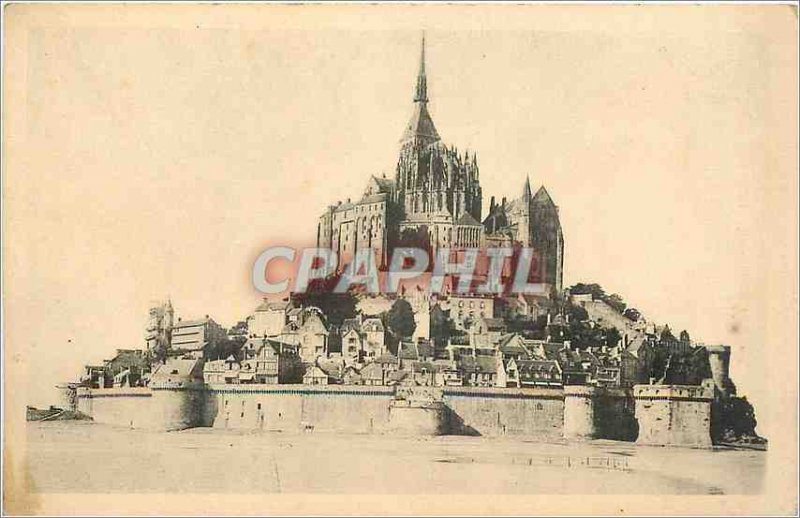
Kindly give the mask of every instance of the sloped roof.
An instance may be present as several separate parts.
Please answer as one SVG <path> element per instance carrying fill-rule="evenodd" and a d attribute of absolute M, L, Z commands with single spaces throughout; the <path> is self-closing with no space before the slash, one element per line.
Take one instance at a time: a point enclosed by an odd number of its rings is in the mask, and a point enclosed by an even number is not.
<path fill-rule="evenodd" d="M 330 377 L 337 378 L 341 378 L 344 372 L 344 363 L 341 361 L 336 359 L 318 358 L 316 366 L 318 367 Z"/>
<path fill-rule="evenodd" d="M 405 371 L 397 370 L 399 371 L 393 371 L 388 374 L 387 379 L 388 381 L 392 381 L 397 382 L 402 380 L 409 374 Z"/>
<path fill-rule="evenodd" d="M 359 330 L 361 325 L 359 319 L 355 318 L 349 318 L 343 320 L 340 330 L 340 332 L 343 336 L 348 330 Z"/>
<path fill-rule="evenodd" d="M 560 354 L 565 348 L 563 344 L 559 343 L 544 343 L 543 346 L 546 358 L 549 360 L 557 360 Z"/>
<path fill-rule="evenodd" d="M 385 330 L 383 323 L 379 318 L 366 318 L 362 323 L 362 331 L 367 332 L 377 332 Z"/>
<path fill-rule="evenodd" d="M 544 186 L 542 186 L 537 192 L 533 198 L 533 203 L 545 203 L 555 205 L 552 199 Z"/>
<path fill-rule="evenodd" d="M 361 377 L 367 377 L 372 379 L 383 378 L 383 368 L 377 363 L 369 363 L 360 371 Z"/>
<path fill-rule="evenodd" d="M 255 310 L 257 312 L 272 311 L 276 311 L 285 310 L 289 303 L 286 301 L 270 301 L 265 299 Z"/>
<path fill-rule="evenodd" d="M 410 119 L 404 131 L 401 141 L 406 142 L 416 138 L 425 143 L 433 143 L 439 141 L 440 138 L 428 110 L 426 102 L 416 102 L 414 106 L 414 110 Z"/>
<path fill-rule="evenodd" d="M 460 370 L 467 372 L 496 373 L 497 369 L 496 357 L 492 356 L 484 356 L 480 355 L 475 357 L 469 356 L 460 357 L 459 366 Z"/>
<path fill-rule="evenodd" d="M 627 347 L 624 352 L 638 358 L 639 352 L 647 343 L 645 335 L 641 334 L 637 334 L 630 343 Z"/>
<path fill-rule="evenodd" d="M 454 225 L 463 226 L 479 226 L 477 227 L 483 226 L 476 219 L 467 212 L 465 212 L 457 221 Z"/>
<path fill-rule="evenodd" d="M 378 185 L 381 192 L 387 193 L 392 191 L 395 187 L 395 183 L 393 179 L 382 177 L 378 177 L 374 175 L 372 177 Z"/>
<path fill-rule="evenodd" d="M 323 370 L 314 364 L 304 375 L 304 379 L 306 377 L 326 377 L 329 375 Z"/>
<path fill-rule="evenodd" d="M 522 354 L 526 356 L 530 353 L 523 344 L 521 337 L 518 341 L 513 339 L 519 335 L 513 333 L 502 337 L 498 344 L 500 351 L 506 354 Z"/>
<path fill-rule="evenodd" d="M 385 354 L 380 356 L 373 361 L 376 363 L 384 363 L 382 364 L 391 363 L 397 363 L 398 358 L 394 355 L 390 354 Z"/>
<path fill-rule="evenodd" d="M 516 362 L 520 378 L 521 379 L 535 379 L 539 375 L 545 373 L 550 374 L 558 372 L 560 369 L 557 362 L 548 360 L 520 360 Z"/>
<path fill-rule="evenodd" d="M 156 380 L 160 378 L 165 378 L 169 376 L 187 377 L 191 376 L 193 372 L 202 360 L 196 359 L 168 358 L 165 364 L 160 365 L 153 374 L 151 379 Z M 177 371 L 174 375 L 171 371 Z"/>
<path fill-rule="evenodd" d="M 414 360 L 418 359 L 420 355 L 418 351 L 417 344 L 413 342 L 400 342 L 398 349 L 398 355 L 399 359 Z"/>
<path fill-rule="evenodd" d="M 492 330 L 505 329 L 505 321 L 501 318 L 483 318 L 484 322 L 485 322 L 488 329 Z"/>
<path fill-rule="evenodd" d="M 417 347 L 417 350 L 420 357 L 433 357 L 435 350 L 433 344 L 429 342 L 425 341 L 420 341 L 416 343 Z"/>

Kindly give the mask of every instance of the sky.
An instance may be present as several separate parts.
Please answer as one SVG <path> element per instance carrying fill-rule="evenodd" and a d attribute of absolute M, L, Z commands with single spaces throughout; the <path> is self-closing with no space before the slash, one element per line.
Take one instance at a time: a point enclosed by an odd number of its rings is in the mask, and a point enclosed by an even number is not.
<path fill-rule="evenodd" d="M 249 281 L 254 258 L 266 245 L 314 238 L 318 216 L 329 203 L 359 196 L 371 174 L 393 175 L 401 133 L 411 113 L 421 31 L 426 30 L 429 109 L 444 142 L 477 152 L 485 211 L 491 196 L 517 198 L 528 175 L 535 189 L 544 184 L 559 207 L 565 242 L 565 285 L 595 281 L 643 312 L 649 320 L 688 330 L 695 340 L 733 346 L 733 380 L 755 403 L 763 432 L 774 418 L 767 380 L 779 346 L 794 358 L 796 312 L 796 112 L 796 46 L 784 37 L 795 22 L 783 8 L 694 10 L 615 8 L 442 9 L 278 8 L 181 11 L 172 6 L 157 12 L 138 5 L 122 13 L 101 7 L 28 6 L 8 15 L 6 157 L 4 177 L 4 303 L 6 362 L 19 372 L 30 404 L 53 403 L 53 383 L 76 378 L 84 364 L 111 357 L 116 348 L 142 347 L 148 307 L 169 296 L 179 316 L 191 318 L 208 314 L 227 327 L 246 317 L 261 300 Z"/>

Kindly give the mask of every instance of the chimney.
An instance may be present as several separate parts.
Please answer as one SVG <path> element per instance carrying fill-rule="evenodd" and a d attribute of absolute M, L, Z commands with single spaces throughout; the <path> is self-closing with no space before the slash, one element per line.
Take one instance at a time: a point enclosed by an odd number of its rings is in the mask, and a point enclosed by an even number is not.
<path fill-rule="evenodd" d="M 495 207 L 495 198 L 496 197 L 492 196 L 490 198 L 490 213 L 492 212 Z"/>
<path fill-rule="evenodd" d="M 506 196 L 502 197 L 502 206 L 505 206 L 506 204 L 506 197 L 504 197 Z"/>

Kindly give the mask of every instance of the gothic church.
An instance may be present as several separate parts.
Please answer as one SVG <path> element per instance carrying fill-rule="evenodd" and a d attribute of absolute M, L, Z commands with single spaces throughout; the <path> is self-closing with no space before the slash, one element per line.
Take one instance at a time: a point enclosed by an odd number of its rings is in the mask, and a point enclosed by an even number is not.
<path fill-rule="evenodd" d="M 381 268 L 387 267 L 394 246 L 408 246 L 421 237 L 431 249 L 503 246 L 517 245 L 534 248 L 540 257 L 541 281 L 561 292 L 564 244 L 557 207 L 543 186 L 534 195 L 527 179 L 521 197 L 510 202 L 503 199 L 498 205 L 492 198 L 486 219 L 482 222 L 482 192 L 479 179 L 479 169 L 475 153 L 461 153 L 454 147 L 442 142 L 427 107 L 429 101 L 425 65 L 425 41 L 423 37 L 414 98 L 413 114 L 403 134 L 394 179 L 371 176 L 360 200 L 343 202 L 328 207 L 320 217 L 317 232 L 317 246 L 335 249 L 343 265 L 357 248 L 373 248 Z"/>

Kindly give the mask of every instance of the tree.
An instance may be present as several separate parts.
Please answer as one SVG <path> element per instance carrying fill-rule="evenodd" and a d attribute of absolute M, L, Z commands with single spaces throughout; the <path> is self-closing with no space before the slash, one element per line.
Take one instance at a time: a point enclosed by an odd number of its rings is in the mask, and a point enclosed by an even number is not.
<path fill-rule="evenodd" d="M 711 433 L 714 443 L 725 442 L 763 443 L 767 441 L 759 436 L 755 430 L 757 423 L 753 406 L 747 401 L 746 397 L 733 397 L 716 401 L 712 406 Z"/>
<path fill-rule="evenodd" d="M 387 325 L 390 333 L 399 339 L 408 338 L 412 336 L 416 327 L 413 310 L 409 302 L 403 299 L 397 299 L 390 309 L 387 315 Z"/>
<path fill-rule="evenodd" d="M 623 300 L 621 296 L 615 293 L 608 296 L 604 299 L 605 302 L 619 313 L 623 313 L 626 308 L 626 304 Z"/>
<path fill-rule="evenodd" d="M 620 341 L 622 337 L 618 330 L 613 327 L 609 327 L 611 328 L 606 329 L 605 336 L 605 341 L 607 346 L 612 347 L 616 346 Z"/>
<path fill-rule="evenodd" d="M 305 307 L 312 306 L 320 309 L 330 324 L 340 326 L 345 319 L 354 318 L 356 313 L 356 298 L 351 292 L 339 293 L 334 292 L 335 287 L 339 280 L 339 276 L 332 276 L 325 279 L 312 280 L 307 291 L 303 293 L 292 293 L 292 304 L 297 307 Z"/>
<path fill-rule="evenodd" d="M 585 321 L 589 319 L 588 313 L 585 308 L 578 305 L 568 304 L 566 309 L 569 317 L 570 322 L 581 322 Z"/>
<path fill-rule="evenodd" d="M 642 315 L 636 308 L 630 307 L 623 311 L 623 316 L 634 322 L 638 322 Z"/>
<path fill-rule="evenodd" d="M 671 331 L 669 325 L 665 325 L 664 329 L 663 329 L 661 334 L 660 339 L 661 344 L 666 345 L 671 345 L 678 341 L 677 340 Z"/>

